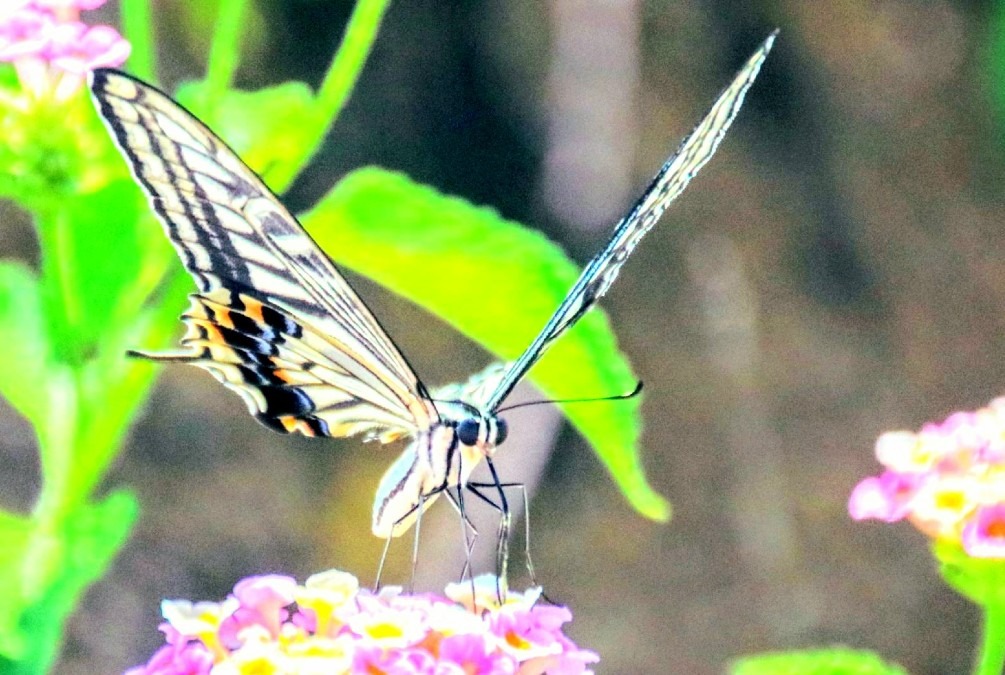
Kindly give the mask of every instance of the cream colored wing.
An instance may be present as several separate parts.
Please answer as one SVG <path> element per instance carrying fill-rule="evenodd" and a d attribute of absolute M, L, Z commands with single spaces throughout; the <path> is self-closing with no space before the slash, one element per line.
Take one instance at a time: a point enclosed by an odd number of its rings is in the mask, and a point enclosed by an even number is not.
<path fill-rule="evenodd" d="M 204 368 L 243 395 L 252 413 L 273 429 L 317 435 L 345 435 L 364 432 L 384 440 L 425 431 L 439 418 L 424 388 L 396 346 L 328 258 L 266 186 L 218 137 L 187 111 L 155 88 L 118 71 L 100 68 L 91 74 L 90 88 L 98 110 L 198 288 L 191 309 L 183 318 L 189 328 L 182 351 L 148 357 L 187 362 Z"/>

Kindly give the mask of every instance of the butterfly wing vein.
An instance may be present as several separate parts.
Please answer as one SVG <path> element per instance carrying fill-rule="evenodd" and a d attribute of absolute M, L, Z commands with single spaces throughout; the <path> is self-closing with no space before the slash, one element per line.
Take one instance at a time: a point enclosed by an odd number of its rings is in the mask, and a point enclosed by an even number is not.
<path fill-rule="evenodd" d="M 438 418 L 423 386 L 396 346 L 324 253 L 254 173 L 204 125 L 158 90 L 115 71 L 99 70 L 93 74 L 92 89 L 100 111 L 199 291 L 183 318 L 188 326 L 183 352 L 165 353 L 164 358 L 186 361 L 206 369 L 243 397 L 251 411 L 265 424 L 280 431 L 339 436 L 363 433 L 385 441 L 427 430 Z M 260 318 L 263 312 L 276 324 L 287 322 L 285 333 Z M 242 324 L 243 331 L 226 324 L 234 319 Z"/>

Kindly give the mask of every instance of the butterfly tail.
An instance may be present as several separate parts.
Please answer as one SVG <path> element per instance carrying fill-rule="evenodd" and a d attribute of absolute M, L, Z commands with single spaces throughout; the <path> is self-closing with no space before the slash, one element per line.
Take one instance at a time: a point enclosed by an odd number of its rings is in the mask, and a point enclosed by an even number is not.
<path fill-rule="evenodd" d="M 199 353 L 193 350 L 151 351 L 130 349 L 125 353 L 128 357 L 160 362 L 171 362 L 190 363 L 200 358 Z"/>

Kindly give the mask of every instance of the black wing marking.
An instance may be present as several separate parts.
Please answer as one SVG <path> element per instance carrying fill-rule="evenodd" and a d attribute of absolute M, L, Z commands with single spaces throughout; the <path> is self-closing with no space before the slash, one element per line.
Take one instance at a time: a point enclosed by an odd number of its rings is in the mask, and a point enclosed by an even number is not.
<path fill-rule="evenodd" d="M 157 89 L 115 70 L 99 69 L 92 72 L 90 84 L 96 106 L 198 288 L 200 297 L 227 306 L 229 298 L 244 297 L 283 315 L 326 344 L 323 350 L 330 366 L 354 379 L 352 394 L 361 406 L 355 411 L 360 419 L 377 409 L 385 411 L 375 426 L 392 436 L 427 430 L 439 418 L 420 381 L 384 330 L 327 257 L 266 186 L 220 139 L 188 112 Z M 187 352 L 165 355 L 173 359 L 184 358 L 211 371 L 233 373 L 232 363 L 214 361 L 212 348 L 207 361 L 204 348 L 192 342 Z M 263 385 L 226 376 L 225 380 L 246 394 Z M 350 392 L 347 379 L 326 384 Z M 328 432 L 338 436 L 339 424 L 328 424 Z M 191 329 L 196 319 L 190 314 L 185 319 Z M 309 397 L 323 395 L 317 389 Z"/>

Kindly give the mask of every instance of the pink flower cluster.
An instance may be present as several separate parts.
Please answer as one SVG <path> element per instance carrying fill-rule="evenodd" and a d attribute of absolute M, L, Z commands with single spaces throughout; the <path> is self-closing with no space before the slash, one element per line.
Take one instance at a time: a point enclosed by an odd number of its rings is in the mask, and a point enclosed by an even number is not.
<path fill-rule="evenodd" d="M 887 468 L 881 475 L 866 478 L 854 488 L 849 501 L 849 513 L 855 520 L 872 519 L 893 522 L 906 518 L 931 538 L 958 543 L 971 557 L 1005 559 L 1005 396 L 976 411 L 954 413 L 942 422 L 925 424 L 919 432 L 895 431 L 882 434 L 876 442 L 876 458 Z"/>
<path fill-rule="evenodd" d="M 335 569 L 312 576 L 301 586 L 291 577 L 276 575 L 254 576 L 241 580 L 224 602 L 163 601 L 162 612 L 165 622 L 160 627 L 168 642 L 146 664 L 127 671 L 127 675 L 230 675 L 260 673 L 335 675 L 342 673 L 460 675 L 472 674 L 588 674 L 587 665 L 600 660 L 596 653 L 580 649 L 562 634 L 561 626 L 572 618 L 568 608 L 539 604 L 540 588 L 521 593 L 508 592 L 500 604 L 496 576 L 484 575 L 471 582 L 448 585 L 445 598 L 431 594 L 405 594 L 398 588 L 385 588 L 376 593 L 360 588 L 356 577 Z"/>
<path fill-rule="evenodd" d="M 130 54 L 130 44 L 113 28 L 106 25 L 88 26 L 79 20 L 79 11 L 93 9 L 103 4 L 106 0 L 1 0 L 0 5 L 0 62 L 13 62 L 24 91 L 34 100 L 49 98 L 59 101 L 67 100 L 82 86 L 87 72 L 97 67 L 121 65 Z"/>

